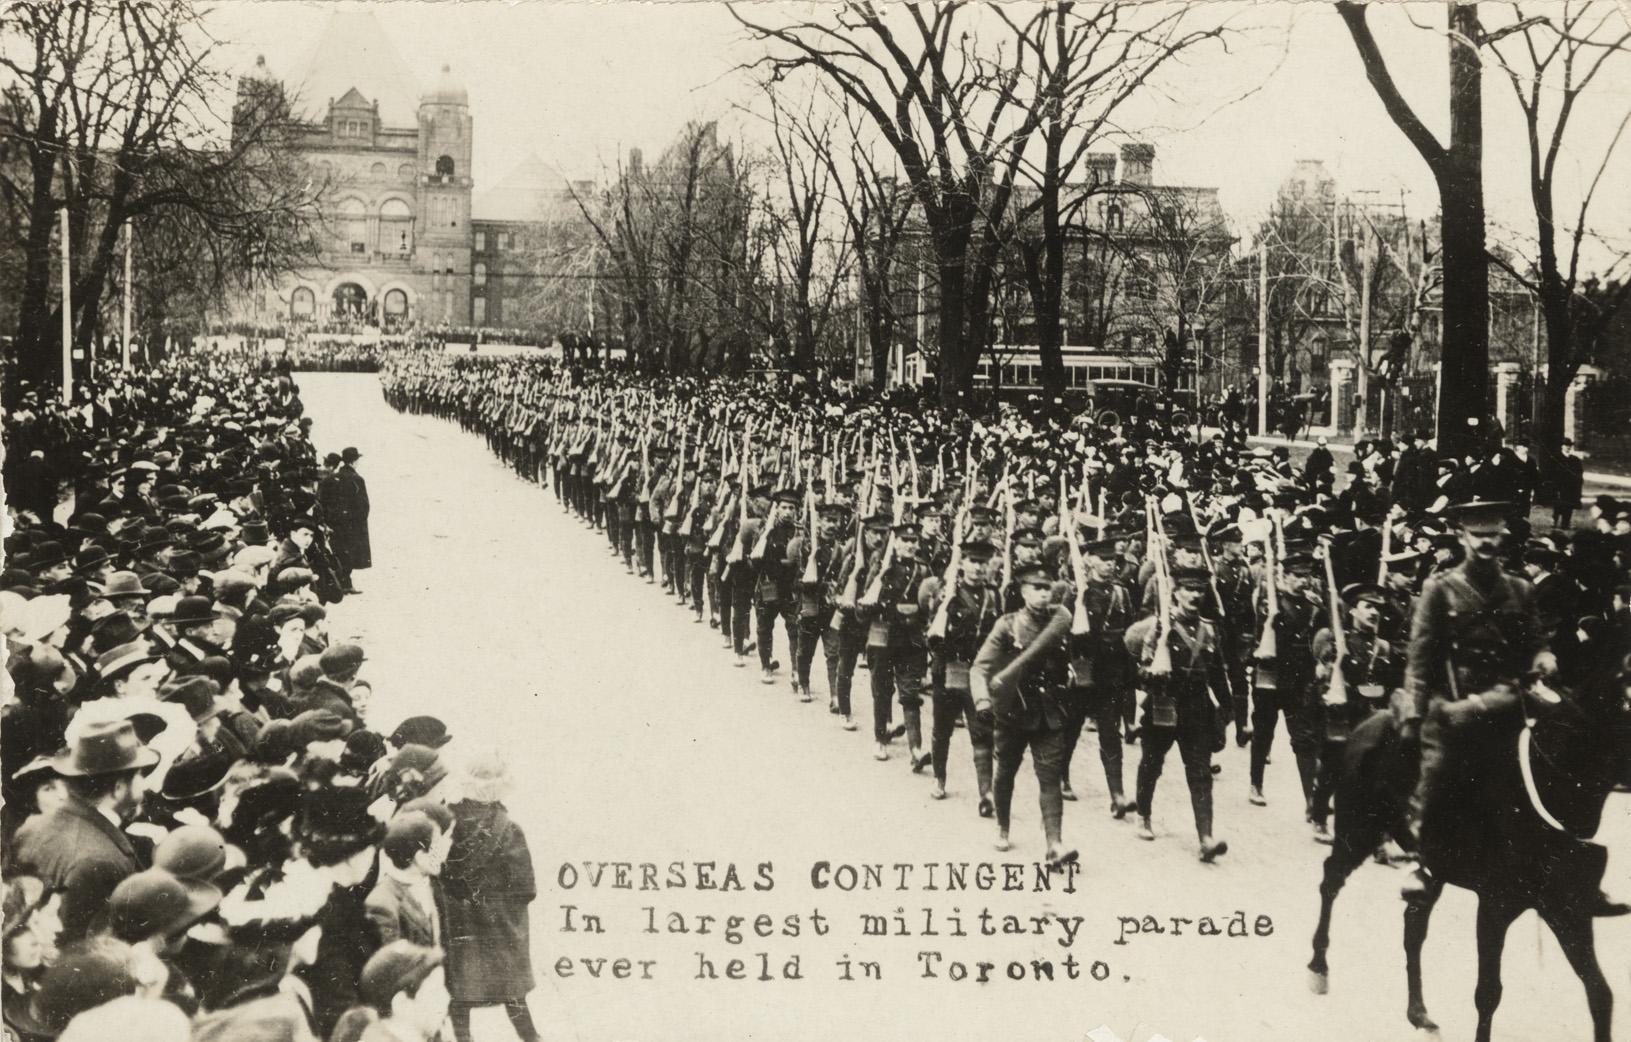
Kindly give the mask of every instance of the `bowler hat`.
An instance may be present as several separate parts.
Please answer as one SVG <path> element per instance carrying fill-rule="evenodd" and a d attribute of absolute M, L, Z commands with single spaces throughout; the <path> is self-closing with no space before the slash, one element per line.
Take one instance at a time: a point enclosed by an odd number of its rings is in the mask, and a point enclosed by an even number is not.
<path fill-rule="evenodd" d="M 52 768 L 65 777 L 96 776 L 150 768 L 159 762 L 160 756 L 157 751 L 142 744 L 130 719 L 120 719 L 88 724 L 78 735 L 73 745 L 53 757 Z"/>
<path fill-rule="evenodd" d="M 50 1038 L 60 1034 L 77 1015 L 104 1005 L 120 997 L 136 994 L 138 983 L 128 968 L 122 951 L 91 948 L 64 952 L 44 974 L 32 1003 L 33 1013 Z"/>
<path fill-rule="evenodd" d="M 222 787 L 237 761 L 233 755 L 223 751 L 185 758 L 177 762 L 166 772 L 161 794 L 167 800 L 180 805 L 212 794 Z"/>
<path fill-rule="evenodd" d="M 196 595 L 181 597 L 174 610 L 166 619 L 172 626 L 181 626 L 207 623 L 220 617 L 220 613 L 215 609 L 213 601 L 208 597 Z"/>
<path fill-rule="evenodd" d="M 226 841 L 216 829 L 206 825 L 185 825 L 170 832 L 155 848 L 153 858 L 154 867 L 167 870 L 180 879 L 209 883 L 214 881 L 226 867 L 227 861 Z"/>

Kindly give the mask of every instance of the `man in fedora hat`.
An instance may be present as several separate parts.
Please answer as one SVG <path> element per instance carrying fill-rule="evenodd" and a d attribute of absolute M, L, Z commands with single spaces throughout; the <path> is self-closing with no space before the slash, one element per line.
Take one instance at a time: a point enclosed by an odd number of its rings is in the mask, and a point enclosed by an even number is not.
<path fill-rule="evenodd" d="M 130 719 L 122 719 L 86 726 L 72 746 L 53 758 L 52 769 L 68 781 L 68 801 L 50 813 L 33 818 L 21 825 L 16 838 L 16 864 L 32 868 L 51 890 L 63 891 L 61 944 L 83 939 L 104 924 L 108 900 L 119 883 L 143 867 L 131 842 L 121 828 L 140 811 L 145 791 L 143 772 L 158 764 L 160 754 L 141 742 Z"/>

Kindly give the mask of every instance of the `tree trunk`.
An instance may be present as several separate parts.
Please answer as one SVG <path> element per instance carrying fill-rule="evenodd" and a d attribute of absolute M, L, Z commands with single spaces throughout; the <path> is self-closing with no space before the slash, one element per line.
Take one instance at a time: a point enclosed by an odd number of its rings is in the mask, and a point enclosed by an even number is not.
<path fill-rule="evenodd" d="M 1441 356 L 1443 367 L 1438 406 L 1438 447 L 1440 455 L 1461 455 L 1486 433 L 1481 429 L 1488 411 L 1489 306 L 1482 168 L 1482 121 L 1481 64 L 1476 49 L 1460 41 L 1476 39 L 1479 33 L 1475 5 L 1457 3 L 1451 8 L 1450 71 L 1451 144 L 1437 178 L 1441 201 L 1443 286 L 1442 297 L 1444 323 Z"/>
<path fill-rule="evenodd" d="M 940 402 L 943 408 L 954 410 L 962 408 L 962 394 L 965 390 L 962 374 L 962 357 L 966 350 L 968 293 L 963 257 L 960 250 L 957 259 L 951 263 L 942 263 L 938 266 L 939 284 L 936 374 Z"/>

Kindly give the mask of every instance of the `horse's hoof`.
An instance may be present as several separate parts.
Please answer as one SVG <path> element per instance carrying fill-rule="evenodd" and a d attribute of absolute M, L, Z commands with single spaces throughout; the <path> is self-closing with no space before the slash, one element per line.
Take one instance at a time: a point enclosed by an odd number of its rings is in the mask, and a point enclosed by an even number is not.
<path fill-rule="evenodd" d="M 1440 1030 L 1438 1026 L 1427 1014 L 1424 1008 L 1419 1007 L 1408 1010 L 1408 1021 L 1420 1032 L 1436 1036 Z"/>
<path fill-rule="evenodd" d="M 1324 995 L 1328 993 L 1329 983 L 1329 974 L 1310 971 L 1308 979 L 1309 988 L 1312 993 L 1318 995 Z"/>

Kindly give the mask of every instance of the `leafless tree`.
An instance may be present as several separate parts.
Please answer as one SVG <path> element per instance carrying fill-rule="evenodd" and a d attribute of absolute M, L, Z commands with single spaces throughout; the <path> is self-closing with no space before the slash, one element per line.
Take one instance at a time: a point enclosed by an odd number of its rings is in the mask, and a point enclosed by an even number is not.
<path fill-rule="evenodd" d="M 1631 67 L 1631 34 L 1621 9 L 1612 3 L 1570 0 L 1538 17 L 1530 16 L 1522 5 L 1512 4 L 1504 24 L 1493 30 L 1480 26 L 1489 49 L 1507 80 L 1525 123 L 1533 232 L 1505 243 L 1520 263 L 1493 249 L 1489 258 L 1534 294 L 1544 320 L 1547 349 L 1546 389 L 1535 423 L 1541 466 L 1555 465 L 1564 431 L 1565 396 L 1581 365 L 1592 358 L 1600 335 L 1631 298 L 1631 283 L 1624 279 L 1631 252 L 1612 248 L 1591 233 L 1591 211 L 1631 117 L 1623 83 Z M 1607 103 L 1618 121 L 1607 140 L 1587 142 L 1569 131 L 1584 99 Z M 1558 196 L 1558 159 L 1566 150 L 1589 175 L 1569 213 Z M 1600 270 L 1588 273 L 1582 266 L 1583 248 L 1591 246 L 1610 254 Z"/>
<path fill-rule="evenodd" d="M 869 128 L 894 155 L 914 195 L 936 269 L 938 298 L 934 368 L 942 403 L 955 408 L 962 402 L 990 332 L 991 286 L 1004 240 L 1004 224 L 1023 153 L 1040 122 L 1040 110 L 1027 111 L 1012 102 L 1018 81 L 1033 73 L 1033 58 L 1014 45 L 1000 19 L 972 17 L 967 3 L 909 4 L 885 13 L 868 0 L 854 0 L 809 19 L 771 24 L 750 8 L 731 7 L 734 17 L 770 52 L 755 65 L 772 84 L 811 72 L 866 115 Z M 982 29 L 999 44 L 980 40 Z"/>
<path fill-rule="evenodd" d="M 101 4 L 56 0 L 33 0 L 0 10 L 0 66 L 18 82 L 7 94 L 0 133 L 27 157 L 26 184 L 7 189 L 28 198 L 17 343 L 19 377 L 43 379 L 52 371 L 52 329 L 60 320 L 52 304 L 53 231 L 59 209 L 68 213 L 72 293 L 75 343 L 88 349 L 97 329 L 103 297 L 114 277 L 119 239 L 127 222 L 136 222 L 139 232 L 164 236 L 164 221 L 196 237 L 195 248 L 209 254 L 217 284 L 260 285 L 279 271 L 314 260 L 321 237 L 321 190 L 280 144 L 291 125 L 291 106 L 280 90 L 257 91 L 233 117 L 231 141 L 221 141 L 221 99 L 234 96 L 230 80 L 216 64 L 217 47 L 191 0 L 117 1 Z"/>

